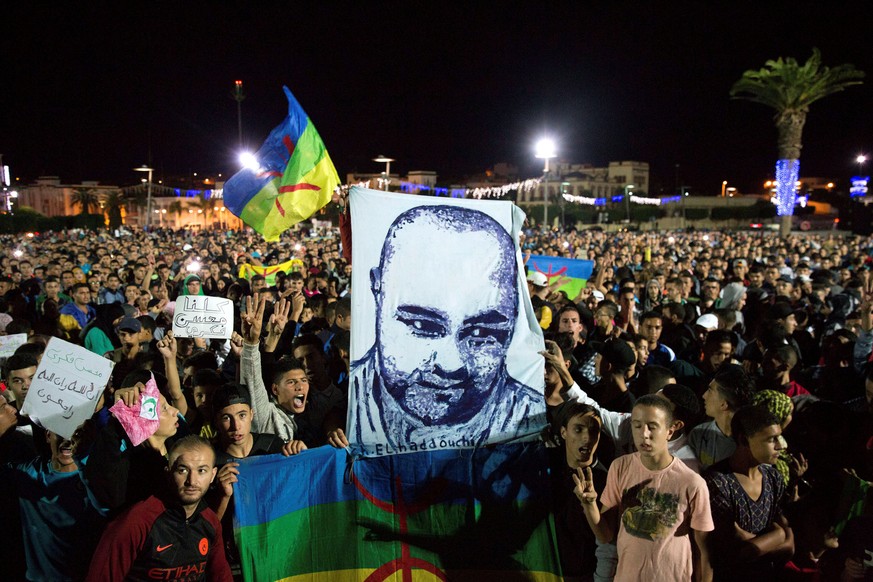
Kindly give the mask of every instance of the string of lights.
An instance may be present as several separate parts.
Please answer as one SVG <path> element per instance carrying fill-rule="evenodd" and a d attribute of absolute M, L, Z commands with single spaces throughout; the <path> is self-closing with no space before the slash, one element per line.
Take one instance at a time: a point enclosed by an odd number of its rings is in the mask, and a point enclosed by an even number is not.
<path fill-rule="evenodd" d="M 644 205 L 662 205 L 678 202 L 683 198 L 680 196 L 674 196 L 661 198 L 649 197 L 643 197 L 631 195 L 629 199 L 631 202 Z M 603 197 L 599 198 L 588 197 L 563 194 L 564 199 L 568 201 L 584 205 L 604 206 L 607 202 L 607 198 Z M 624 195 L 614 195 L 609 200 L 613 203 L 621 203 L 624 199 Z"/>

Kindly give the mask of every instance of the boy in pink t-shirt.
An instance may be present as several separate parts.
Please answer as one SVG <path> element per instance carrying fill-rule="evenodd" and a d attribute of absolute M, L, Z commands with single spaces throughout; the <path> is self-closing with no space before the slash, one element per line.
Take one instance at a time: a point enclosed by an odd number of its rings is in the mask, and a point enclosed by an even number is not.
<path fill-rule="evenodd" d="M 574 491 L 581 502 L 588 523 L 600 542 L 610 542 L 617 537 L 618 563 L 615 581 L 659 580 L 682 581 L 693 579 L 711 580 L 712 574 L 705 543 L 706 533 L 714 529 L 710 508 L 708 487 L 701 477 L 669 453 L 668 442 L 676 427 L 670 402 L 659 395 L 647 395 L 638 399 L 633 409 L 631 420 L 635 444 L 638 452 L 620 457 L 610 467 L 599 510 L 596 504 L 596 492 L 589 472 L 579 468 L 574 479 L 576 486 Z M 697 551 L 692 553 L 691 531 Z"/>

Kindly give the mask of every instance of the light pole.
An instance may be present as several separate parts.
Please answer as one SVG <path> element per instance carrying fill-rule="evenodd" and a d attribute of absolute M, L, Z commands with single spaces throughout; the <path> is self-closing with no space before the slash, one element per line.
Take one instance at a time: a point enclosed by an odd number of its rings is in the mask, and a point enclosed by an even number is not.
<path fill-rule="evenodd" d="M 630 199 L 629 190 L 633 190 L 634 186 L 633 184 L 629 184 L 624 187 L 624 197 L 626 204 L 626 209 L 627 223 L 630 224 L 630 211 L 629 207 Z"/>
<path fill-rule="evenodd" d="M 373 159 L 372 161 L 386 164 L 383 181 L 384 190 L 388 191 L 388 185 L 390 178 L 390 163 L 396 161 L 381 154 L 378 157 Z"/>
<path fill-rule="evenodd" d="M 726 194 L 726 190 L 728 182 L 726 181 L 722 181 L 721 197 L 724 198 Z"/>
<path fill-rule="evenodd" d="M 862 154 L 857 156 L 855 160 L 859 167 L 859 177 L 862 176 L 863 172 L 863 164 L 867 161 L 867 157 Z"/>
<path fill-rule="evenodd" d="M 554 141 L 549 138 L 542 138 L 536 143 L 535 157 L 540 158 L 545 160 L 544 171 L 544 202 L 543 225 L 543 230 L 548 230 L 548 216 L 549 194 L 549 159 L 556 156 L 556 147 Z"/>
<path fill-rule="evenodd" d="M 563 230 L 565 223 L 565 209 L 566 201 L 564 197 L 567 192 L 567 188 L 572 185 L 567 181 L 561 183 L 561 196 L 559 201 L 561 210 L 561 227 Z"/>
<path fill-rule="evenodd" d="M 147 222 L 146 226 L 151 227 L 152 194 L 152 176 L 153 168 L 144 165 L 138 168 L 134 168 L 134 171 L 146 172 L 148 173 L 147 192 Z"/>
<path fill-rule="evenodd" d="M 232 97 L 237 103 L 238 107 L 238 137 L 240 150 L 243 146 L 242 132 L 241 117 L 241 103 L 245 97 L 242 86 L 243 82 L 240 80 L 236 80 Z"/>

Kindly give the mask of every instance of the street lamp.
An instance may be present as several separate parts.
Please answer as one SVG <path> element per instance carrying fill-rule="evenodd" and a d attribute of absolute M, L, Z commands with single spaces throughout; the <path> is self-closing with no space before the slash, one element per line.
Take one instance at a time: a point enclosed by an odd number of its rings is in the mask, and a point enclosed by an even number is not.
<path fill-rule="evenodd" d="M 378 157 L 373 159 L 372 161 L 380 163 L 385 163 L 386 167 L 383 174 L 384 178 L 383 187 L 384 185 L 384 190 L 388 191 L 388 185 L 390 178 L 390 163 L 396 161 L 381 154 Z"/>
<path fill-rule="evenodd" d="M 867 159 L 866 155 L 861 154 L 857 156 L 855 160 L 859 167 L 859 175 L 860 177 L 863 173 L 863 165 L 867 160 Z"/>
<path fill-rule="evenodd" d="M 626 204 L 626 211 L 627 223 L 630 224 L 630 214 L 629 205 L 630 199 L 629 190 L 633 190 L 634 186 L 633 184 L 629 184 L 624 187 L 624 197 Z"/>
<path fill-rule="evenodd" d="M 545 159 L 544 171 L 543 169 L 545 186 L 544 195 L 544 206 L 543 223 L 544 229 L 548 229 L 548 215 L 549 193 L 549 159 L 556 157 L 556 146 L 554 141 L 549 138 L 542 138 L 537 142 L 535 152 L 535 158 Z"/>
<path fill-rule="evenodd" d="M 722 197 L 724 198 L 726 194 L 726 188 L 728 183 L 727 181 L 723 181 L 722 183 L 721 196 Z"/>
<path fill-rule="evenodd" d="M 145 165 L 133 169 L 134 171 L 147 172 L 148 177 L 147 188 L 147 210 L 146 214 L 147 218 L 147 222 L 146 226 L 149 227 L 151 226 L 151 217 L 152 195 L 152 176 L 153 168 Z"/>
<path fill-rule="evenodd" d="M 239 148 L 243 147 L 242 131 L 241 116 L 241 102 L 245 99 L 245 95 L 243 92 L 243 84 L 242 80 L 235 80 L 234 91 L 232 97 L 237 102 L 238 116 L 238 132 Z"/>
<path fill-rule="evenodd" d="M 239 154 L 238 159 L 239 162 L 242 167 L 249 169 L 254 172 L 259 173 L 261 170 L 260 165 L 256 156 L 252 152 L 244 151 Z"/>

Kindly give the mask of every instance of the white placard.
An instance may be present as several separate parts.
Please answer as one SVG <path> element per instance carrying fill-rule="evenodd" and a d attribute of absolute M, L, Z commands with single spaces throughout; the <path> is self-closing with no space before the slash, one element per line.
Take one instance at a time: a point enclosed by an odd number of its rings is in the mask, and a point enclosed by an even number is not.
<path fill-rule="evenodd" d="M 16 334 L 4 336 L 0 336 L 0 359 L 8 358 L 13 355 L 16 349 L 27 342 L 27 333 L 19 333 L 21 334 Z"/>
<path fill-rule="evenodd" d="M 230 339 L 233 331 L 233 301 L 229 299 L 199 295 L 186 295 L 178 297 L 176 301 L 172 329 L 174 336 L 179 337 L 218 339 Z"/>
<path fill-rule="evenodd" d="M 98 400 L 109 381 L 114 363 L 84 348 L 57 338 L 51 338 L 44 353 L 22 407 L 22 414 L 30 417 L 47 429 L 67 439 L 71 438 L 76 429 L 94 413 Z"/>
<path fill-rule="evenodd" d="M 493 443 L 535 439 L 545 423 L 543 337 L 528 295 L 518 237 L 525 214 L 509 201 L 480 201 L 411 196 L 353 187 L 349 196 L 353 226 L 353 278 L 351 348 L 352 359 L 349 390 L 348 439 L 358 453 L 373 456 L 438 449 L 471 448 Z"/>

